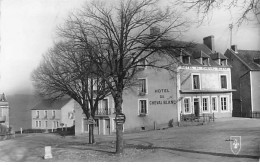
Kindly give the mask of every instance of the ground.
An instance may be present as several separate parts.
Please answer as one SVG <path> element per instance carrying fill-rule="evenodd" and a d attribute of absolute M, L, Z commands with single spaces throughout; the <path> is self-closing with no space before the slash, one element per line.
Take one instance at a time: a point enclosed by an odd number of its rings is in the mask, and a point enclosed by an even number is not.
<path fill-rule="evenodd" d="M 15 139 L 0 141 L 0 161 L 35 161 L 52 162 L 61 161 L 66 162 L 70 161 L 83 162 L 109 161 L 142 162 L 167 162 L 171 161 L 180 162 L 216 162 L 259 161 L 260 153 L 260 119 L 234 118 L 228 118 L 226 119 L 218 119 L 213 123 L 199 126 L 179 127 L 175 127 L 162 130 L 146 131 L 138 133 L 130 133 L 124 134 L 124 139 L 125 147 L 124 154 L 120 155 L 115 155 L 115 136 L 96 136 L 96 144 L 90 145 L 86 136 L 71 136 L 63 137 L 52 134 L 29 134 L 17 135 Z M 242 142 L 241 149 L 238 155 L 234 155 L 231 151 L 230 146 L 230 136 L 241 136 Z M 53 159 L 43 159 L 45 146 L 52 146 Z"/>

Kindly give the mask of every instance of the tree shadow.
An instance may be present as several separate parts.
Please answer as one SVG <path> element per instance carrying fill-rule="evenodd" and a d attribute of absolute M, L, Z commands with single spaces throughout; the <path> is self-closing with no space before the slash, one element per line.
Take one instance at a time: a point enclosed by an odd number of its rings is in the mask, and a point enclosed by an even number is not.
<path fill-rule="evenodd" d="M 239 155 L 223 153 L 213 152 L 200 151 L 185 149 L 170 147 L 163 147 L 148 145 L 149 146 L 142 145 L 138 145 L 128 144 L 127 146 L 128 148 L 145 149 L 159 149 L 175 151 L 184 152 L 200 154 L 202 154 L 216 156 L 228 157 L 239 158 L 244 158 L 257 159 L 258 161 L 259 157 L 260 156 L 248 155 Z"/>

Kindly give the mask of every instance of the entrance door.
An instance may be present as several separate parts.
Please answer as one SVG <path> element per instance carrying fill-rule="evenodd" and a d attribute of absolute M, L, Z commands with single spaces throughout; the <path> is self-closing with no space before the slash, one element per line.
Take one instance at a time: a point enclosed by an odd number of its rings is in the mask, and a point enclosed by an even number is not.
<path fill-rule="evenodd" d="M 194 98 L 194 110 L 195 116 L 199 116 L 200 114 L 200 108 L 199 99 L 198 98 Z"/>
<path fill-rule="evenodd" d="M 94 134 L 99 134 L 99 119 L 95 119 L 94 130 Z"/>
<path fill-rule="evenodd" d="M 109 135 L 110 133 L 110 119 L 105 119 L 105 135 Z"/>
<path fill-rule="evenodd" d="M 83 119 L 83 133 L 87 133 L 89 129 L 87 128 L 89 128 L 88 121 L 85 119 Z"/>

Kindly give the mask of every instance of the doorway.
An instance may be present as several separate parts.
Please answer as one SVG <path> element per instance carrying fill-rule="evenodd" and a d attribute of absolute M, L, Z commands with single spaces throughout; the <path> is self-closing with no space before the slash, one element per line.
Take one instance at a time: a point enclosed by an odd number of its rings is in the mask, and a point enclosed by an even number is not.
<path fill-rule="evenodd" d="M 200 114 L 200 109 L 199 98 L 194 98 L 194 112 L 196 117 L 198 117 Z"/>
<path fill-rule="evenodd" d="M 95 119 L 94 130 L 94 134 L 98 135 L 99 133 L 99 119 Z"/>
<path fill-rule="evenodd" d="M 83 119 L 83 133 L 87 133 L 89 130 L 88 120 L 87 119 Z"/>
<path fill-rule="evenodd" d="M 105 135 L 109 135 L 110 133 L 110 119 L 105 119 Z"/>

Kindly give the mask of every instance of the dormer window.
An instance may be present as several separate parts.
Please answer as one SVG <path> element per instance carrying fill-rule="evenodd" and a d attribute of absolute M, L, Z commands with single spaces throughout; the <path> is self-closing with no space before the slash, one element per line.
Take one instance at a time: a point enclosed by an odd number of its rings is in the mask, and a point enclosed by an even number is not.
<path fill-rule="evenodd" d="M 196 60 L 202 65 L 207 66 L 210 64 L 209 61 L 210 56 L 202 51 L 198 51 L 193 53 L 195 54 L 193 55 Z"/>
<path fill-rule="evenodd" d="M 218 65 L 225 66 L 227 65 L 227 57 L 222 54 L 218 52 L 217 52 L 213 54 L 211 54 L 212 61 L 213 59 Z"/>
<path fill-rule="evenodd" d="M 190 64 L 190 58 L 191 54 L 183 49 L 182 47 L 180 50 L 180 55 L 179 53 L 180 59 L 180 61 L 184 64 Z"/>
<path fill-rule="evenodd" d="M 182 63 L 185 64 L 190 64 L 190 57 L 188 56 L 182 56 Z"/>
<path fill-rule="evenodd" d="M 220 64 L 222 66 L 226 66 L 227 64 L 227 60 L 225 59 L 221 59 Z"/>
<path fill-rule="evenodd" d="M 253 60 L 256 64 L 260 65 L 260 58 L 254 58 Z"/>
<path fill-rule="evenodd" d="M 202 64 L 205 65 L 209 65 L 209 58 L 202 58 Z"/>
<path fill-rule="evenodd" d="M 143 59 L 140 59 L 137 65 L 137 69 L 142 70 L 144 70 L 145 69 L 147 64 L 146 65 L 146 61 L 144 57 Z"/>

